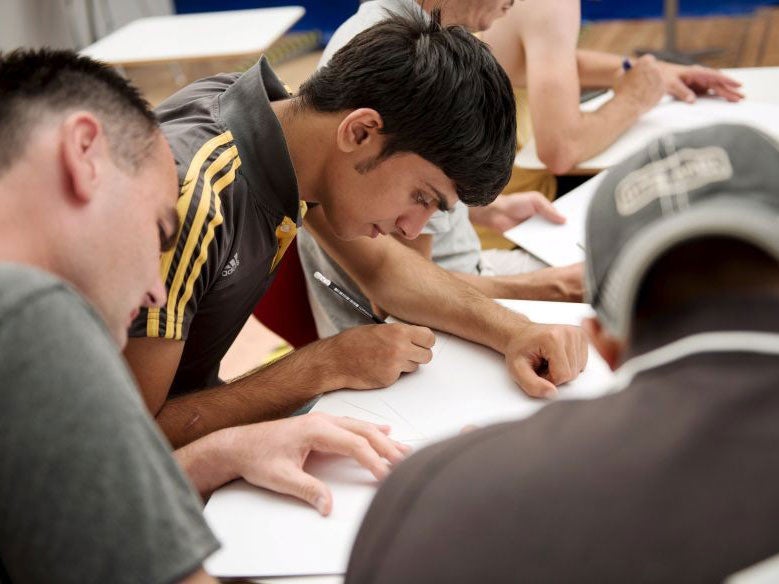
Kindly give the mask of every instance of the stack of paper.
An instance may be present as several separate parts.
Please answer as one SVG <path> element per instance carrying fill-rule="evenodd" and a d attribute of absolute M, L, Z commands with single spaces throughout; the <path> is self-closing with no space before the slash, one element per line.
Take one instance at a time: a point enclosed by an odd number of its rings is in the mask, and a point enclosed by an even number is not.
<path fill-rule="evenodd" d="M 502 235 L 549 265 L 559 267 L 584 261 L 586 215 L 590 202 L 598 187 L 606 176 L 606 170 L 553 202 L 558 211 L 566 217 L 566 223 L 560 225 L 552 223 L 537 215 L 507 231 Z"/>

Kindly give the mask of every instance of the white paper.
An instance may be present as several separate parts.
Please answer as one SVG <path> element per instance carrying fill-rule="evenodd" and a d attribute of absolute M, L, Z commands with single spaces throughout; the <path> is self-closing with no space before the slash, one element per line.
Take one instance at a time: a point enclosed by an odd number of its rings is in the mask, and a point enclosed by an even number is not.
<path fill-rule="evenodd" d="M 549 265 L 559 267 L 584 261 L 586 214 L 593 196 L 608 172 L 606 170 L 558 199 L 553 203 L 559 212 L 566 217 L 566 223 L 561 225 L 552 223 L 537 215 L 507 231 L 502 235 Z"/>
<path fill-rule="evenodd" d="M 205 510 L 206 519 L 224 547 L 206 562 L 208 572 L 219 577 L 253 577 L 337 574 L 345 572 L 352 544 L 377 486 L 371 474 L 347 458 L 317 456 L 306 469 L 327 483 L 333 491 L 334 503 L 331 516 L 325 519 L 304 503 L 238 482 L 221 489 L 212 496 Z M 438 333 L 434 360 L 413 374 L 405 375 L 390 388 L 370 391 L 340 391 L 325 395 L 313 410 L 347 415 L 393 425 L 393 437 L 406 440 L 417 449 L 434 440 L 455 435 L 466 425 L 518 419 L 532 414 L 548 402 L 527 398 L 510 379 L 502 356 L 488 349 L 442 333 Z M 528 316 L 536 322 L 576 324 L 593 313 L 589 305 L 551 302 L 504 301 L 507 306 Z M 595 397 L 601 394 L 613 377 L 605 364 L 591 349 L 588 367 L 577 380 L 560 388 L 560 399 Z"/>

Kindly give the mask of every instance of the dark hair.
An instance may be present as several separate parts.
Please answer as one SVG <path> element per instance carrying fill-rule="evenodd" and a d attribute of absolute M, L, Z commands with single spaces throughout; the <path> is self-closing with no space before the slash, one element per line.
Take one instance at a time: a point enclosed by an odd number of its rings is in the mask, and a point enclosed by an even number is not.
<path fill-rule="evenodd" d="M 459 199 L 469 205 L 484 205 L 493 201 L 508 181 L 516 151 L 516 108 L 510 81 L 485 44 L 461 27 L 442 27 L 439 10 L 433 10 L 429 19 L 419 11 L 395 15 L 356 36 L 333 56 L 329 63 L 314 74 L 300 89 L 301 105 L 322 112 L 335 112 L 365 107 L 375 109 L 382 117 L 386 144 L 378 160 L 403 152 L 415 153 L 441 169 L 455 184 Z"/>
<path fill-rule="evenodd" d="M 707 297 L 715 297 L 738 293 L 744 293 L 774 290 L 779 292 L 779 260 L 756 246 L 741 240 L 722 236 L 706 236 L 685 241 L 673 247 L 655 261 L 643 278 L 637 294 L 634 312 L 635 334 L 651 328 L 653 320 L 662 313 L 700 302 Z"/>
<path fill-rule="evenodd" d="M 24 151 L 26 141 L 37 123 L 47 114 L 75 109 L 83 109 L 91 112 L 101 120 L 107 135 L 112 155 L 117 162 L 135 170 L 147 155 L 158 125 L 149 105 L 135 88 L 108 66 L 70 51 L 46 49 L 32 50 L 18 49 L 12 52 L 0 55 L 0 172 L 7 170 Z"/>

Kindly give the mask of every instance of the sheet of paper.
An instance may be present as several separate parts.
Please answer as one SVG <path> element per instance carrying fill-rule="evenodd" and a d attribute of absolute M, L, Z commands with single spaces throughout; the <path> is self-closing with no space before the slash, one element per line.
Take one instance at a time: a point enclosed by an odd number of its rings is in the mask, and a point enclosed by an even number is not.
<path fill-rule="evenodd" d="M 377 486 L 371 475 L 349 459 L 318 456 L 307 467 L 308 471 L 328 483 L 333 492 L 334 504 L 331 517 L 323 518 L 304 503 L 238 482 L 216 491 L 205 508 L 206 519 L 223 545 L 222 549 L 206 562 L 206 569 L 217 577 L 257 577 L 341 574 L 345 571 L 352 544 Z M 508 376 L 503 358 L 495 352 L 443 333 L 438 333 L 434 361 L 412 374 L 404 376 L 390 388 L 371 391 L 342 391 L 326 394 L 313 410 L 388 423 L 393 426 L 393 436 L 419 448 L 432 441 L 457 434 L 466 425 L 520 419 L 542 408 L 546 402 L 526 398 Z M 505 301 L 506 305 L 538 322 L 576 324 L 593 313 L 588 305 L 549 302 Z M 577 380 L 560 388 L 560 399 L 587 398 L 600 395 L 611 380 L 611 374 L 604 362 L 592 350 L 587 368 Z"/>
<path fill-rule="evenodd" d="M 608 172 L 604 171 L 558 199 L 553 204 L 566 218 L 566 223 L 561 225 L 554 224 L 537 215 L 507 231 L 502 235 L 550 265 L 558 267 L 584 261 L 585 228 L 587 209 L 595 192 Z"/>
<path fill-rule="evenodd" d="M 206 520 L 222 545 L 221 549 L 205 563 L 208 573 L 221 578 L 240 577 L 341 574 L 345 572 L 350 550 L 362 517 L 367 510 L 376 488 L 376 482 L 372 475 L 349 458 L 314 455 L 306 470 L 328 483 L 335 497 L 334 505 L 330 517 L 322 518 L 315 509 L 295 499 L 254 487 L 242 481 L 235 482 L 217 491 L 211 498 L 205 509 Z"/>

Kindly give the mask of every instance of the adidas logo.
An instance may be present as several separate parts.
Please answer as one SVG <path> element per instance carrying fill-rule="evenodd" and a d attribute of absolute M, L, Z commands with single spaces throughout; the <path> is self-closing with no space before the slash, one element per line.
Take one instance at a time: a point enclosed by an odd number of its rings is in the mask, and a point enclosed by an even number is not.
<path fill-rule="evenodd" d="M 228 263 L 223 270 L 221 274 L 222 277 L 226 277 L 232 275 L 238 268 L 240 264 L 238 257 L 238 253 L 236 253 L 232 259 Z"/>

